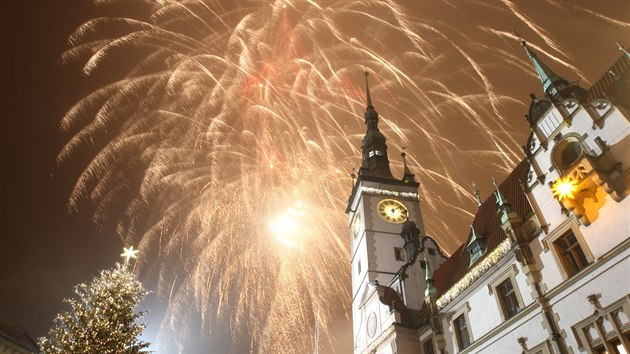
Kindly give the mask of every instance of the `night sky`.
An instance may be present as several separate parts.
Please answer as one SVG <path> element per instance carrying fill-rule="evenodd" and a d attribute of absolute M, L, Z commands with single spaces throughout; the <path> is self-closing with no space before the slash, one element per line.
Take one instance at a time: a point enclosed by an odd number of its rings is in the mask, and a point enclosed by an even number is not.
<path fill-rule="evenodd" d="M 67 39 L 70 33 L 85 21 L 96 15 L 87 0 L 18 0 L 5 3 L 0 20 L 2 84 L 3 149 L 2 176 L 3 196 L 0 250 L 0 322 L 10 325 L 21 325 L 35 337 L 45 334 L 55 314 L 62 310 L 62 298 L 70 296 L 72 286 L 87 280 L 99 270 L 109 267 L 118 260 L 123 246 L 123 242 L 112 235 L 113 225 L 93 225 L 89 207 L 72 214 L 67 211 L 68 196 L 75 181 L 90 156 L 75 156 L 71 163 L 57 166 L 56 156 L 71 136 L 59 130 L 60 119 L 72 104 L 95 88 L 98 84 L 82 77 L 79 65 L 60 65 L 59 55 L 68 48 Z M 620 54 L 613 41 L 630 44 L 630 3 L 626 0 L 589 1 L 570 2 L 626 24 L 622 25 L 606 22 L 584 12 L 576 11 L 564 17 L 558 16 L 559 11 L 546 12 L 547 3 L 541 0 L 522 2 L 521 7 L 570 53 L 569 63 L 579 68 L 592 84 Z M 523 103 L 513 111 L 514 127 L 526 129 L 524 118 L 529 92 L 540 94 L 540 81 L 519 73 L 516 79 L 506 77 L 503 83 L 496 82 L 497 88 L 510 87 L 510 93 Z M 571 72 L 547 61 L 560 74 L 572 80 L 577 78 Z M 525 144 L 526 130 L 516 134 L 516 138 Z M 515 43 L 513 55 L 524 56 L 522 49 Z M 503 30 L 510 30 L 513 23 L 505 21 Z M 483 8 L 476 16 L 487 16 Z M 465 205 L 471 211 L 473 205 Z M 458 230 L 466 229 L 464 224 Z"/>

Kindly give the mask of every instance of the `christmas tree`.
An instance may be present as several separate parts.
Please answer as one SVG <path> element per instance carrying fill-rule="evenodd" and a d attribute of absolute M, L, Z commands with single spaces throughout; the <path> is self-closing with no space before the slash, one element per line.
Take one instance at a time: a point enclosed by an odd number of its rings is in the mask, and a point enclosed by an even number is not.
<path fill-rule="evenodd" d="M 134 258 L 137 252 L 131 248 L 126 249 L 122 256 L 127 258 L 123 264 L 117 263 L 113 268 L 103 271 L 88 284 L 82 283 L 76 286 L 74 290 L 76 297 L 63 300 L 71 306 L 71 311 L 61 313 L 55 318 L 53 327 L 49 331 L 48 335 L 39 339 L 39 344 L 44 353 L 100 353 L 104 354 L 135 353 L 144 353 L 149 344 L 137 339 L 144 329 L 146 325 L 137 323 L 146 311 L 134 312 L 139 302 L 143 299 L 147 292 L 128 268 L 129 259 Z"/>

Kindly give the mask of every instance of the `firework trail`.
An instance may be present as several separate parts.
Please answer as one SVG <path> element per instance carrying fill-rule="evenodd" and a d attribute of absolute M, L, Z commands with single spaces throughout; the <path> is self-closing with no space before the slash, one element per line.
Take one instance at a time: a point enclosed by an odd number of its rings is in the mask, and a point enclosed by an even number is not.
<path fill-rule="evenodd" d="M 288 352 L 312 350 L 314 325 L 325 336 L 334 317 L 347 313 L 350 302 L 347 225 L 342 214 L 350 188 L 349 172 L 360 163 L 360 142 L 365 129 L 361 118 L 364 107 L 361 75 L 365 70 L 375 73 L 373 95 L 388 142 L 394 171 L 402 169 L 396 154 L 404 145 L 419 153 L 409 161 L 422 185 L 424 215 L 437 216 L 450 209 L 449 218 L 425 217 L 429 231 L 449 250 L 456 244 L 451 217 L 465 223 L 473 216 L 463 205 L 474 205 L 461 161 L 464 157 L 473 168 L 507 173 L 521 156 L 513 124 L 503 116 L 508 105 L 522 106 L 519 100 L 499 94 L 488 75 L 489 66 L 527 67 L 526 58 L 501 49 L 485 61 L 477 58 L 488 50 L 482 45 L 473 46 L 465 32 L 430 16 L 416 16 L 402 4 L 389 0 L 355 1 L 280 0 L 244 2 L 196 0 L 95 1 L 95 5 L 123 9 L 132 5 L 143 10 L 134 18 L 124 16 L 96 18 L 79 27 L 70 38 L 71 48 L 62 56 L 65 62 L 82 62 L 84 74 L 108 82 L 77 103 L 64 117 L 61 127 L 73 136 L 58 157 L 60 164 L 85 151 L 94 155 L 78 179 L 68 204 L 73 211 L 87 202 L 93 205 L 96 224 L 116 223 L 119 236 L 128 244 L 139 244 L 142 254 L 138 268 L 167 307 L 158 338 L 163 350 L 184 350 L 199 329 L 217 343 L 232 335 L 228 350 Z M 510 1 L 502 0 L 489 8 L 502 15 L 511 14 L 548 43 L 556 61 L 563 57 L 560 46 Z M 460 130 L 470 129 L 479 134 L 479 146 L 463 150 L 444 129 L 455 119 Z M 511 37 L 508 30 L 493 28 L 492 24 L 474 23 L 469 27 L 491 39 Z M 445 82 L 471 81 L 465 95 Z M 455 58 L 461 63 L 457 70 L 444 70 Z M 446 1 L 441 4 L 458 14 L 459 8 Z M 439 196 L 447 189 L 452 195 L 446 199 Z M 113 68 L 117 75 L 103 74 Z"/>

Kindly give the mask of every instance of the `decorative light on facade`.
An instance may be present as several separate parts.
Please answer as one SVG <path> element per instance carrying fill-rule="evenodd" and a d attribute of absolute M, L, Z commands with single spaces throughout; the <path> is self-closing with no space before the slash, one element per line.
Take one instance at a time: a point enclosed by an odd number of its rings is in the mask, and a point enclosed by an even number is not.
<path fill-rule="evenodd" d="M 456 283 L 446 291 L 443 295 L 438 298 L 437 303 L 438 308 L 442 309 L 469 287 L 486 272 L 506 255 L 511 251 L 511 241 L 507 238 L 502 242 L 478 264 L 471 269 Z"/>
<path fill-rule="evenodd" d="M 553 196 L 557 196 L 559 201 L 565 198 L 574 199 L 574 194 L 577 189 L 577 182 L 569 176 L 564 178 L 560 178 L 556 179 L 551 188 L 552 190 Z"/>
<path fill-rule="evenodd" d="M 384 189 L 368 187 L 362 187 L 361 189 L 363 193 L 373 195 L 386 196 L 395 197 L 412 198 L 417 200 L 419 197 L 418 193 L 412 192 L 407 192 L 393 191 Z"/>

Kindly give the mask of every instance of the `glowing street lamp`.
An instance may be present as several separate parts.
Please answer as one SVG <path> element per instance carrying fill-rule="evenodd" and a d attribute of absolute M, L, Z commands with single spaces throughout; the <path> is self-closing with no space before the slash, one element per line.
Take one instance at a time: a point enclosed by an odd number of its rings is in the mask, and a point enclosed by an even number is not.
<path fill-rule="evenodd" d="M 577 190 L 577 182 L 570 177 L 563 178 L 558 178 L 553 184 L 551 188 L 553 195 L 558 197 L 558 200 L 562 200 L 563 198 L 574 199 L 574 194 Z"/>

